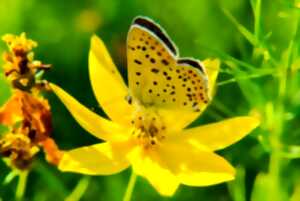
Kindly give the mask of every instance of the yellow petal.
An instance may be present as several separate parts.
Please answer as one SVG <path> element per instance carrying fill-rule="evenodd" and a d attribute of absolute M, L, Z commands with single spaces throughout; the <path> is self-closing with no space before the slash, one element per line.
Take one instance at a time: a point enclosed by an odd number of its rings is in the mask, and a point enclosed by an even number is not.
<path fill-rule="evenodd" d="M 184 130 L 178 137 L 180 138 L 179 141 L 183 141 L 187 142 L 196 146 L 200 146 L 204 145 L 212 150 L 217 150 L 222 149 L 238 141 L 250 132 L 259 125 L 259 120 L 255 118 L 248 116 L 242 117 L 237 117 L 225 120 L 220 122 L 208 124 L 206 125 Z"/>
<path fill-rule="evenodd" d="M 179 181 L 178 180 L 168 169 L 162 162 L 158 156 L 154 151 L 149 151 L 151 150 L 146 151 L 141 147 L 136 147 L 128 156 L 133 168 L 133 171 L 137 174 L 142 176 L 146 178 L 150 183 L 161 195 L 168 196 L 172 196 L 175 192 L 179 185 Z"/>
<path fill-rule="evenodd" d="M 128 90 L 122 78 L 112 60 L 104 44 L 101 39 L 94 35 L 91 39 L 91 44 L 89 56 L 89 72 L 91 84 L 95 95 L 99 103 L 102 107 L 106 114 L 114 121 L 120 123 L 124 125 L 130 125 L 131 117 L 134 108 L 126 100 L 126 96 L 128 96 Z"/>
<path fill-rule="evenodd" d="M 208 83 L 209 89 L 208 94 L 209 92 L 209 97 L 212 97 L 215 89 L 215 85 L 217 77 L 219 72 L 220 64 L 220 60 L 218 59 L 207 59 L 203 61 L 204 67 L 205 65 L 206 72 L 208 76 Z"/>
<path fill-rule="evenodd" d="M 95 144 L 95 145 L 83 147 L 75 149 L 65 152 L 62 159 L 59 164 L 59 169 L 62 171 L 74 172 L 83 174 L 94 175 L 108 175 L 117 173 L 125 169 L 129 166 L 129 163 L 125 156 L 127 152 L 129 146 L 125 143 L 110 143 L 106 142 L 106 143 Z"/>
<path fill-rule="evenodd" d="M 159 153 L 161 158 L 169 168 L 172 172 L 180 181 L 183 184 L 191 186 L 206 186 L 220 183 L 234 179 L 235 171 L 233 167 L 223 158 L 212 152 L 204 150 L 202 150 L 192 146 L 193 145 L 188 146 L 185 144 L 172 144 L 164 143 L 159 149 Z"/>
<path fill-rule="evenodd" d="M 57 95 L 67 108 L 75 119 L 81 126 L 83 128 L 90 133 L 96 137 L 105 140 L 118 140 L 126 137 L 125 132 L 124 130 L 120 128 L 120 126 L 94 113 L 81 104 L 75 99 L 62 89 L 56 85 L 52 83 L 51 82 L 50 86 L 54 93 Z M 121 133 L 124 135 L 119 135 L 117 134 Z"/>

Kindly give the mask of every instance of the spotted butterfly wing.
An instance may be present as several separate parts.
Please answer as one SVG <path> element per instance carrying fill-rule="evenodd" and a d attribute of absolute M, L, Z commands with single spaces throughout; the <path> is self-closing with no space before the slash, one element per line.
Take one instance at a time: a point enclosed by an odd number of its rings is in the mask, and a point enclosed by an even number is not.
<path fill-rule="evenodd" d="M 209 101 L 208 92 L 207 76 L 204 68 L 198 60 L 187 58 L 179 58 L 177 49 L 164 31 L 156 24 L 148 18 L 138 17 L 133 22 L 130 28 L 127 39 L 128 78 L 129 80 L 130 95 L 142 106 L 154 109 L 159 114 L 164 117 L 166 122 L 176 119 L 178 129 L 184 127 L 204 109 Z"/>

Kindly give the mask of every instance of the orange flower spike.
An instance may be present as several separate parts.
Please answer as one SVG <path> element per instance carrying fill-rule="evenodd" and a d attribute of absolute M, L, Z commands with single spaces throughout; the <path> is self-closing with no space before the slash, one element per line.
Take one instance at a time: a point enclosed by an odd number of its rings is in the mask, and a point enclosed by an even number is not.
<path fill-rule="evenodd" d="M 2 37 L 2 38 L 7 44 L 9 51 L 3 54 L 4 64 L 3 69 L 4 67 L 5 76 L 11 81 L 14 88 L 17 88 L 22 90 L 29 91 L 34 87 L 41 84 L 37 83 L 36 76 L 37 70 L 46 70 L 50 68 L 50 65 L 41 64 L 43 62 L 34 59 L 34 54 L 32 51 L 33 48 L 37 47 L 37 43 L 33 40 L 27 39 L 25 33 L 23 33 L 19 36 L 8 34 Z"/>
<path fill-rule="evenodd" d="M 22 113 L 20 105 L 20 98 L 18 95 L 14 94 L 0 109 L 0 124 L 8 126 L 12 126 L 17 122 L 21 121 L 23 119 L 22 117 Z"/>
<path fill-rule="evenodd" d="M 9 49 L 9 52 L 4 53 L 4 61 L 6 62 L 4 66 L 5 72 L 6 75 L 10 75 L 11 73 L 16 72 L 22 74 L 27 73 L 29 70 L 27 64 L 28 62 L 32 62 L 33 60 L 33 53 L 30 51 L 35 47 L 37 47 L 37 43 L 33 40 L 27 39 L 25 33 L 22 33 L 21 36 L 17 36 L 9 34 L 4 35 L 2 38 L 4 42 L 6 42 Z"/>
<path fill-rule="evenodd" d="M 40 149 L 36 146 L 31 144 L 31 140 L 26 136 L 20 133 L 7 133 L 0 141 L 0 154 L 6 157 L 9 157 L 10 161 L 9 163 L 15 167 L 22 170 L 27 169 L 30 167 L 33 157 L 38 151 Z"/>
<path fill-rule="evenodd" d="M 47 100 L 41 98 L 37 98 L 32 96 L 26 92 L 23 92 L 17 89 L 14 94 L 4 106 L 0 110 L 0 124 L 10 126 L 14 126 L 15 123 L 22 121 L 22 126 L 18 129 L 25 133 L 35 142 L 39 142 L 47 138 L 50 134 L 52 130 L 52 126 L 51 117 L 50 107 Z"/>
<path fill-rule="evenodd" d="M 46 160 L 50 163 L 54 165 L 58 165 L 63 155 L 63 153 L 58 147 L 54 140 L 50 138 L 47 138 L 47 139 L 43 141 L 40 143 L 43 148 L 44 151 L 46 155 Z"/>
<path fill-rule="evenodd" d="M 7 43 L 9 48 L 10 48 L 10 51 L 12 51 L 16 53 L 18 53 L 22 52 L 26 53 L 30 52 L 33 48 L 37 47 L 37 43 L 35 41 L 26 38 L 26 34 L 22 32 L 20 36 L 16 36 L 11 34 L 7 34 L 2 37 L 2 40 Z"/>
<path fill-rule="evenodd" d="M 8 159 L 9 163 L 11 166 L 21 170 L 30 168 L 31 163 L 34 156 L 41 147 L 45 152 L 47 161 L 55 165 L 59 163 L 61 156 L 61 152 L 55 142 L 50 136 L 52 129 L 51 111 L 47 100 L 40 96 L 41 90 L 48 90 L 47 82 L 43 80 L 40 80 L 40 76 L 36 74 L 41 70 L 48 69 L 51 65 L 45 65 L 40 61 L 34 60 L 34 54 L 31 50 L 38 45 L 34 40 L 27 39 L 25 33 L 23 33 L 19 36 L 7 34 L 2 38 L 7 44 L 9 51 L 3 54 L 5 75 L 12 84 L 13 89 L 14 88 L 12 97 L 8 100 L 4 106 L 0 107 L 0 124 L 5 125 L 9 127 L 10 133 L 3 135 L 0 140 L 0 154 Z"/>
<path fill-rule="evenodd" d="M 54 140 L 49 137 L 52 131 L 52 124 L 50 107 L 47 100 L 40 97 L 36 97 L 26 92 L 15 90 L 14 94 L 0 110 L 0 124 L 5 125 L 11 128 L 12 133 L 4 135 L 0 141 L 0 154 L 10 158 L 11 164 L 19 169 L 24 169 L 29 168 L 32 160 L 37 151 L 33 151 L 31 149 L 38 150 L 38 147 L 43 147 L 46 154 L 46 158 L 48 162 L 57 165 L 61 157 L 61 153 Z M 14 126 L 18 125 L 18 127 Z"/>

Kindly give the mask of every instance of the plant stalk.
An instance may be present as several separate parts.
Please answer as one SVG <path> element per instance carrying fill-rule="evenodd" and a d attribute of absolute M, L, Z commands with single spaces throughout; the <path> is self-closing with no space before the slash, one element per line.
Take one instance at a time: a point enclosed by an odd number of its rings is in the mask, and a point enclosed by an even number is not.
<path fill-rule="evenodd" d="M 131 199 L 134 188 L 136 181 L 137 175 L 133 172 L 135 171 L 132 171 L 127 187 L 126 191 L 123 198 L 123 201 L 130 201 Z"/>
<path fill-rule="evenodd" d="M 16 195 L 16 200 L 19 201 L 23 200 L 26 189 L 27 180 L 29 172 L 28 170 L 24 170 L 26 171 L 21 171 L 19 175 L 19 178 L 18 182 L 15 197 Z"/>

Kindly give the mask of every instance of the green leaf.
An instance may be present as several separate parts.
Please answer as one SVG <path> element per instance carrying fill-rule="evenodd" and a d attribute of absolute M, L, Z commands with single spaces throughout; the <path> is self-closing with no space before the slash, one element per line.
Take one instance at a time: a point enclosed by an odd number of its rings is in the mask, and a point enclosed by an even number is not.
<path fill-rule="evenodd" d="M 235 72 L 235 78 L 240 87 L 241 90 L 247 100 L 251 106 L 253 108 L 262 107 L 264 104 L 265 103 L 264 96 L 260 87 L 258 84 L 249 79 L 238 79 L 240 78 L 248 76 L 248 73 L 241 71 L 240 71 L 236 69 Z M 255 97 L 255 98 L 252 97 L 256 96 Z"/>
<path fill-rule="evenodd" d="M 288 158 L 291 159 L 295 159 L 300 158 L 300 146 L 298 145 L 290 145 L 286 146 L 282 146 L 284 147 L 282 148 L 281 153 L 282 157 Z"/>
<path fill-rule="evenodd" d="M 14 178 L 15 178 L 20 174 L 16 171 L 13 170 L 9 172 L 5 177 L 3 181 L 3 185 L 7 185 L 12 182 Z"/>
<path fill-rule="evenodd" d="M 300 183 L 299 183 L 295 186 L 294 191 L 291 197 L 290 201 L 299 201 L 300 199 Z"/>
<path fill-rule="evenodd" d="M 55 176 L 54 173 L 52 173 L 48 166 L 44 165 L 42 161 L 36 160 L 34 165 L 35 165 L 34 171 L 38 173 L 40 175 L 40 179 L 43 180 L 44 180 L 45 184 L 46 185 L 51 189 L 52 189 L 56 192 L 61 196 L 63 197 L 69 193 L 66 192 L 68 192 L 64 184 L 63 185 L 63 181 L 58 178 L 56 174 Z"/>
<path fill-rule="evenodd" d="M 245 169 L 242 167 L 238 167 L 236 170 L 236 177 L 234 181 L 228 183 L 228 186 L 230 194 L 233 200 L 234 201 L 246 201 L 246 197 L 245 178 Z"/>
<path fill-rule="evenodd" d="M 3 134 L 8 132 L 9 130 L 10 129 L 6 126 L 0 124 L 0 136 L 3 135 Z"/>
<path fill-rule="evenodd" d="M 224 9 L 222 9 L 224 13 L 227 17 L 235 26 L 242 35 L 254 46 L 257 46 L 259 43 L 256 38 L 255 35 L 254 35 L 245 27 L 238 22 L 235 18 L 228 10 L 223 8 Z"/>
<path fill-rule="evenodd" d="M 259 40 L 260 35 L 261 23 L 261 0 L 252 0 L 250 1 L 253 11 L 255 20 L 254 21 L 254 31 L 256 39 Z"/>
<path fill-rule="evenodd" d="M 259 173 L 256 177 L 254 185 L 251 196 L 251 201 L 263 201 L 270 200 L 270 194 L 268 193 L 273 193 L 269 191 L 270 182 L 272 182 L 267 175 L 263 173 Z"/>
<path fill-rule="evenodd" d="M 0 70 L 0 106 L 4 104 L 8 99 L 11 95 L 11 89 L 9 84 L 6 80 L 2 72 L 2 70 Z"/>

